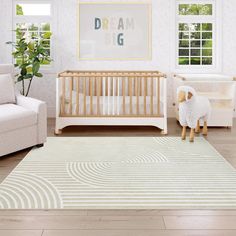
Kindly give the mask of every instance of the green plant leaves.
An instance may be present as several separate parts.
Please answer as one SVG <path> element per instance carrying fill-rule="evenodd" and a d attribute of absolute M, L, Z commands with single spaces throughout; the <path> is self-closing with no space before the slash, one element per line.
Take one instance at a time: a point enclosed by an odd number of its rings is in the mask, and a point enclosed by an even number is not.
<path fill-rule="evenodd" d="M 39 73 L 36 73 L 35 76 L 40 78 L 43 77 L 43 74 Z"/>
<path fill-rule="evenodd" d="M 40 78 L 44 75 L 38 71 L 40 71 L 40 67 L 43 63 L 43 65 L 50 64 L 51 61 L 49 47 L 50 49 L 50 40 L 52 33 L 50 32 L 46 32 L 37 39 L 31 36 L 30 40 L 26 33 L 19 28 L 15 30 L 17 36 L 16 38 L 16 42 L 8 42 L 6 43 L 12 45 L 15 49 L 12 55 L 16 60 L 15 67 L 18 68 L 20 73 L 16 75 L 16 82 L 22 82 L 22 87 L 23 95 L 27 96 L 28 95 L 33 78 L 36 77 Z M 28 79 L 31 81 L 25 85 L 24 80 L 26 80 Z M 25 86 L 29 86 L 26 89 Z"/>
<path fill-rule="evenodd" d="M 33 51 L 35 47 L 34 42 L 32 41 L 28 43 L 28 48 Z"/>
<path fill-rule="evenodd" d="M 24 76 L 27 74 L 27 71 L 26 67 L 23 67 L 21 70 L 21 75 Z"/>
<path fill-rule="evenodd" d="M 33 77 L 33 75 L 31 74 L 26 74 L 24 77 L 24 79 L 32 79 Z"/>
<path fill-rule="evenodd" d="M 18 82 L 22 82 L 20 81 L 24 80 L 24 76 L 20 76 L 22 75 L 18 76 L 17 81 Z"/>
<path fill-rule="evenodd" d="M 40 68 L 40 62 L 37 61 L 33 63 L 32 70 L 32 71 L 35 76 L 38 72 Z"/>

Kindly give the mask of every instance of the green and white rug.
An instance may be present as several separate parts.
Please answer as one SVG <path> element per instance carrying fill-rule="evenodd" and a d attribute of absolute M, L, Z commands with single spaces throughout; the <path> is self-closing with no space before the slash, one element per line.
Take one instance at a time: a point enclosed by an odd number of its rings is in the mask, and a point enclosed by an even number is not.
<path fill-rule="evenodd" d="M 236 171 L 204 138 L 196 138 L 195 143 L 190 143 L 174 137 L 162 137 L 158 138 L 146 137 L 131 137 L 81 138 L 49 138 L 44 148 L 32 150 L 27 156 L 0 185 L 0 209 L 7 209 L 236 209 Z"/>

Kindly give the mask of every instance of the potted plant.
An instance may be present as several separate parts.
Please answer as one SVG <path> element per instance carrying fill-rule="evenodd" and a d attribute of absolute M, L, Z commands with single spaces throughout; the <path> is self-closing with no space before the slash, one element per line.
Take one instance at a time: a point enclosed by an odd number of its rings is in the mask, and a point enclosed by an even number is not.
<path fill-rule="evenodd" d="M 19 73 L 16 76 L 16 83 L 22 82 L 22 86 L 21 95 L 28 96 L 31 86 L 32 82 L 35 77 L 40 78 L 44 76 L 39 72 L 42 64 L 47 64 L 51 62 L 51 59 L 48 50 L 44 47 L 47 43 L 51 36 L 51 32 L 46 32 L 38 38 L 34 38 L 30 37 L 28 33 L 23 31 L 19 28 L 15 31 L 17 36 L 17 42 L 7 42 L 7 44 L 11 44 L 14 48 L 14 50 L 12 54 L 16 62 L 15 67 L 19 69 Z"/>

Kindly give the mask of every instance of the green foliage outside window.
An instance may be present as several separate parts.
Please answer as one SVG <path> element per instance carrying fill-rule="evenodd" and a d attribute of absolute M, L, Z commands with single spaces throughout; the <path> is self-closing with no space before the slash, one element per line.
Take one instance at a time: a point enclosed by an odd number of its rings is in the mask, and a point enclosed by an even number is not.
<path fill-rule="evenodd" d="M 23 10 L 21 6 L 17 4 L 16 7 L 16 14 L 19 15 L 24 15 Z"/>
<path fill-rule="evenodd" d="M 179 15 L 212 15 L 213 11 L 212 6 L 212 4 L 179 4 Z"/>

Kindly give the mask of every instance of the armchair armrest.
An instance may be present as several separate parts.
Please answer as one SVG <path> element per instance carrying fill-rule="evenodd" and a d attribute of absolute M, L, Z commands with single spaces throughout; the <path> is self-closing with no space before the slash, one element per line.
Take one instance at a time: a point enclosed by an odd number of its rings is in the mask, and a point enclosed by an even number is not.
<path fill-rule="evenodd" d="M 21 106 L 36 113 L 37 113 L 37 126 L 38 140 L 38 144 L 42 144 L 46 141 L 47 133 L 47 107 L 45 102 L 32 98 L 23 96 L 21 95 L 17 95 L 16 97 L 16 101 L 17 105 Z"/>
<path fill-rule="evenodd" d="M 39 100 L 33 98 L 27 97 L 21 95 L 17 95 L 16 97 L 17 105 L 21 106 L 25 108 L 35 112 L 38 113 L 39 113 L 41 107 L 46 106 L 45 102 L 43 102 Z"/>

